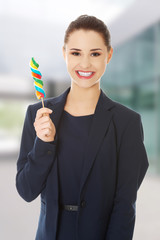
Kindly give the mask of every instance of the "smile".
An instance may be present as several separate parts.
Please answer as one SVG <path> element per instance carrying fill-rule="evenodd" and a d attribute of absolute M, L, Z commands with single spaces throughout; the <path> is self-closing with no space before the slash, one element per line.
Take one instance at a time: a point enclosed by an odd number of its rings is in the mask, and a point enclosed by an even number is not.
<path fill-rule="evenodd" d="M 96 72 L 87 71 L 83 72 L 85 71 L 76 71 L 76 73 L 79 78 L 83 78 L 88 79 L 92 77 L 95 73 Z"/>

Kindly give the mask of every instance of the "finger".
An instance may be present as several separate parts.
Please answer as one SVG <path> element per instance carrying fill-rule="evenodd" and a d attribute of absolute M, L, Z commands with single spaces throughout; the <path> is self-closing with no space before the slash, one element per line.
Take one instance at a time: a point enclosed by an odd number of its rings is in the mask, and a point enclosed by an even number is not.
<path fill-rule="evenodd" d="M 37 125 L 39 126 L 35 126 L 35 131 L 38 133 L 36 134 L 41 134 L 42 131 L 46 129 L 49 129 L 51 131 L 52 130 L 50 126 L 47 124 L 41 126 Z"/>
<path fill-rule="evenodd" d="M 44 116 L 39 119 L 36 118 L 35 120 L 35 124 L 38 125 L 40 125 L 46 122 L 50 122 L 51 120 L 49 116 Z"/>
<path fill-rule="evenodd" d="M 38 110 L 37 111 L 36 115 L 36 119 L 39 119 L 43 117 L 43 115 L 48 114 L 48 115 L 52 113 L 53 111 L 51 109 L 47 108 L 43 107 L 45 108 L 41 108 Z"/>
<path fill-rule="evenodd" d="M 55 132 L 55 127 L 52 121 L 49 117 L 44 117 L 34 122 L 34 127 L 36 131 L 37 132 L 41 131 L 41 129 L 47 128 L 51 129 L 52 132 L 54 130 Z"/>
<path fill-rule="evenodd" d="M 41 130 L 41 132 L 39 134 L 39 136 L 44 137 L 49 137 L 51 134 L 51 130 L 49 129 L 45 129 Z"/>
<path fill-rule="evenodd" d="M 34 126 L 36 130 L 37 131 L 41 131 L 42 129 L 49 128 L 51 130 L 55 129 L 54 128 L 54 126 L 51 120 L 51 119 L 48 121 L 49 120 L 45 121 L 44 121 L 40 123 L 40 120 L 36 121 L 39 123 L 36 123 L 35 121 Z"/>
<path fill-rule="evenodd" d="M 40 128 L 43 130 L 44 129 L 50 129 L 51 131 L 52 127 L 51 124 L 48 122 L 46 123 L 41 124 Z"/>

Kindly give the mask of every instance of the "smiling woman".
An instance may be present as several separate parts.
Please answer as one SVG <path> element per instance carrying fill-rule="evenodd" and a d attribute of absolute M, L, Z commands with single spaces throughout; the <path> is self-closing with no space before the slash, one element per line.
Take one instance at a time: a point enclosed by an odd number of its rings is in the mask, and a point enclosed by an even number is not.
<path fill-rule="evenodd" d="M 112 54 L 113 50 L 111 47 L 107 47 L 104 42 L 102 35 L 97 32 L 93 30 L 79 29 L 81 30 L 72 31 L 69 35 L 69 39 L 67 39 L 63 48 L 63 53 L 66 63 L 68 71 L 72 80 L 71 87 L 74 88 L 80 87 L 87 88 L 91 87 L 99 91 L 100 87 L 100 80 L 105 71 L 107 63 L 110 61 Z M 83 106 L 83 110 L 84 108 L 86 106 Z M 110 49 L 108 52 L 108 48 Z"/>
<path fill-rule="evenodd" d="M 86 15 L 82 15 L 75 21 L 71 22 L 65 33 L 63 51 L 63 55 L 66 62 L 68 72 L 71 78 L 71 90 L 75 89 L 69 93 L 66 102 L 64 109 L 71 113 L 73 115 L 84 115 L 89 114 L 94 112 L 95 108 L 100 92 L 100 80 L 104 73 L 107 65 L 110 62 L 113 52 L 110 41 L 110 34 L 106 25 L 100 20 L 94 17 L 88 19 Z M 81 102 L 77 105 L 78 99 L 81 99 Z M 92 96 L 93 91 L 95 96 Z M 85 94 L 86 89 L 88 93 Z M 76 94 L 73 95 L 74 91 Z"/>
<path fill-rule="evenodd" d="M 22 136 L 20 152 L 17 164 L 16 186 L 20 196 L 29 202 L 41 195 L 41 210 L 36 240 L 69 240 L 132 240 L 135 221 L 135 208 L 138 189 L 144 177 L 148 167 L 148 161 L 143 141 L 143 130 L 140 114 L 110 99 L 100 88 L 100 81 L 112 56 L 113 52 L 110 42 L 110 35 L 106 25 L 94 16 L 82 15 L 70 24 L 66 31 L 64 40 L 63 53 L 69 75 L 71 79 L 71 86 L 59 96 L 44 101 L 46 108 L 42 108 L 40 103 L 28 106 Z"/>

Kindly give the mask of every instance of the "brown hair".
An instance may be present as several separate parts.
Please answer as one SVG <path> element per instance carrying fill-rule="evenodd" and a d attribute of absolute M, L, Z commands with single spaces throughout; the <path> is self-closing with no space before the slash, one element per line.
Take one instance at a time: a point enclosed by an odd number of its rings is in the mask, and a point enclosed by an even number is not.
<path fill-rule="evenodd" d="M 69 38 L 70 34 L 75 31 L 78 30 L 82 29 L 85 30 L 92 30 L 98 33 L 103 37 L 105 45 L 107 46 L 108 51 L 110 51 L 111 47 L 111 40 L 110 33 L 107 27 L 103 21 L 95 17 L 96 16 L 81 15 L 75 20 L 71 22 L 65 32 L 64 41 L 64 48 L 66 43 L 67 45 Z"/>

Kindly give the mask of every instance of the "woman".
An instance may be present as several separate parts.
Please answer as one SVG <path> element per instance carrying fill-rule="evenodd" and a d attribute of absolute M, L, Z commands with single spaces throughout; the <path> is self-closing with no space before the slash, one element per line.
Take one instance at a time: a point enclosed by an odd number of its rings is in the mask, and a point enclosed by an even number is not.
<path fill-rule="evenodd" d="M 29 202 L 35 199 L 40 193 L 41 199 L 41 210 L 36 239 L 41 240 L 132 240 L 135 218 L 135 207 L 137 191 L 144 177 L 148 167 L 148 161 L 143 141 L 143 131 L 140 114 L 108 98 L 100 87 L 100 80 L 112 56 L 113 50 L 110 44 L 110 34 L 105 24 L 100 20 L 92 16 L 82 15 L 70 24 L 65 33 L 63 53 L 71 80 L 71 86 L 63 93 L 57 97 L 45 100 L 45 108 L 41 108 L 41 103 L 33 104 L 28 107 L 24 124 L 19 157 L 17 164 L 16 188 L 23 199 Z"/>

